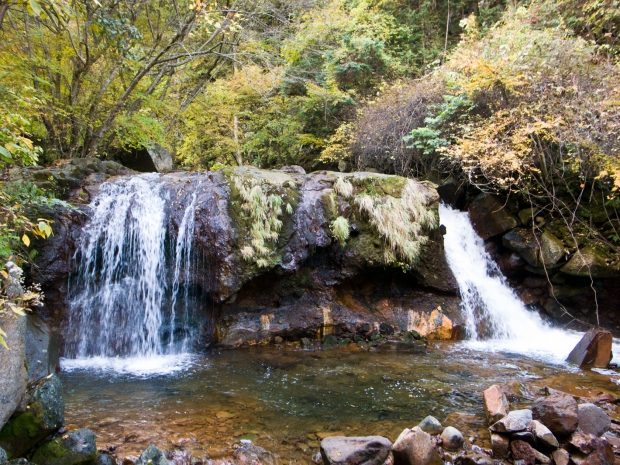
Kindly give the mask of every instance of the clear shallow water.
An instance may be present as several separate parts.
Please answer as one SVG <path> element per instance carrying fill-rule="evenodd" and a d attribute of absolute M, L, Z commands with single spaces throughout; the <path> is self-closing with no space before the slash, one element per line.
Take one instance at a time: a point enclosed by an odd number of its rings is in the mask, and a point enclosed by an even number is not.
<path fill-rule="evenodd" d="M 524 396 L 524 405 L 535 398 L 539 389 L 548 386 L 582 395 L 617 391 L 617 386 L 610 379 L 610 375 L 539 361 L 514 354 L 471 350 L 465 343 L 444 343 L 432 345 L 427 355 L 400 353 L 363 352 L 353 349 L 313 352 L 267 347 L 256 347 L 187 358 L 183 370 L 163 375 L 128 374 L 113 367 L 108 370 L 74 369 L 61 375 L 64 384 L 67 422 L 69 427 L 89 427 L 97 433 L 99 447 L 115 447 L 118 457 L 136 455 L 152 442 L 164 449 L 186 449 L 198 458 L 218 458 L 230 456 L 235 443 L 247 438 L 284 458 L 307 463 L 319 449 L 320 438 L 331 431 L 349 435 L 383 435 L 394 441 L 404 427 L 412 427 L 427 415 L 432 414 L 447 424 L 463 429 L 469 436 L 478 434 L 477 444 L 487 441 L 481 392 L 493 383 L 507 383 Z"/>

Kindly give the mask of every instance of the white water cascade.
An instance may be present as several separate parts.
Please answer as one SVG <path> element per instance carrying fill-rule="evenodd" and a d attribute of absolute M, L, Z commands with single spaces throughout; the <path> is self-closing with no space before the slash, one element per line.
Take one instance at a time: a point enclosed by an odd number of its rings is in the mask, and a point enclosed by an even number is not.
<path fill-rule="evenodd" d="M 92 215 L 82 232 L 81 241 L 75 255 L 78 267 L 75 278 L 70 281 L 70 333 L 75 341 L 67 346 L 67 357 L 63 361 L 63 368 L 76 368 L 97 365 L 119 371 L 158 367 L 167 372 L 166 366 L 179 363 L 179 355 L 188 352 L 192 332 L 187 329 L 190 309 L 188 288 L 180 284 L 188 280 L 191 269 L 191 259 L 196 201 L 196 191 L 188 199 L 176 239 L 167 237 L 167 195 L 158 174 L 146 174 L 124 178 L 103 185 L 92 205 Z M 179 337 L 174 336 L 177 327 L 184 329 Z"/>
<path fill-rule="evenodd" d="M 481 350 L 496 350 L 525 355 L 553 363 L 563 363 L 570 352 L 580 339 L 583 333 L 555 328 L 544 322 L 537 312 L 528 310 L 519 298 L 507 284 L 499 268 L 486 251 L 483 240 L 477 235 L 471 224 L 468 213 L 455 210 L 442 204 L 439 209 L 441 222 L 446 228 L 444 239 L 445 253 L 450 267 L 457 281 L 462 299 L 462 307 L 466 320 L 466 328 L 468 339 L 465 344 L 471 348 Z M 620 344 L 615 343 L 614 354 L 620 353 Z"/>

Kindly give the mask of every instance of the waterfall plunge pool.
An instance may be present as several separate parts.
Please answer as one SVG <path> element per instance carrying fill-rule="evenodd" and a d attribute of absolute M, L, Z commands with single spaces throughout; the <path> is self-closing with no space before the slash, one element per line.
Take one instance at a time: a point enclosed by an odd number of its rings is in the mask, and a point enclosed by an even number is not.
<path fill-rule="evenodd" d="M 507 352 L 473 349 L 466 343 L 431 343 L 427 355 L 400 353 L 366 352 L 348 348 L 314 352 L 269 346 L 241 349 L 175 359 L 176 371 L 165 373 L 135 371 L 135 367 L 148 368 L 145 360 L 106 362 L 109 366 L 93 364 L 87 369 L 87 361 L 66 365 L 61 375 L 65 390 L 67 428 L 88 427 L 96 433 L 99 448 L 111 448 L 118 457 L 136 456 L 151 443 L 165 450 L 183 449 L 199 460 L 231 457 L 235 444 L 246 438 L 287 460 L 309 463 L 319 448 L 320 439 L 331 432 L 350 436 L 383 435 L 394 441 L 404 427 L 413 427 L 427 415 L 434 415 L 445 425 L 456 426 L 482 446 L 489 446 L 482 402 L 482 391 L 495 382 L 507 384 L 522 397 L 517 408 L 527 407 L 545 386 L 584 396 L 597 396 L 603 393 L 617 394 L 618 388 L 609 373 L 578 369 Z"/>

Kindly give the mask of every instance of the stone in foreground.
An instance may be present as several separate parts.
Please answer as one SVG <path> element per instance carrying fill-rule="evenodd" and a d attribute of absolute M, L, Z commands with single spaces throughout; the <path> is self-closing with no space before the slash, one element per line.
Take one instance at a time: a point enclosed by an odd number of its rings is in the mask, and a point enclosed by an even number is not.
<path fill-rule="evenodd" d="M 30 387 L 26 394 L 27 398 L 27 407 L 25 411 L 13 417 L 0 432 L 0 446 L 6 450 L 9 459 L 22 456 L 37 445 L 41 441 L 64 425 L 64 406 L 62 394 L 62 387 L 60 379 L 54 374 L 40 380 Z"/>
<path fill-rule="evenodd" d="M 520 460 L 524 461 L 528 465 L 534 465 L 536 461 L 536 453 L 530 444 L 524 441 L 519 440 L 515 440 L 511 442 L 510 446 L 513 458 L 515 461 Z"/>
<path fill-rule="evenodd" d="M 611 426 L 611 422 L 609 417 L 602 408 L 590 403 L 585 403 L 578 406 L 578 424 L 580 430 L 587 434 L 591 434 L 598 437 L 604 434 Z"/>
<path fill-rule="evenodd" d="M 135 465 L 169 465 L 169 462 L 162 451 L 152 444 L 148 446 L 148 447 L 140 456 Z"/>
<path fill-rule="evenodd" d="M 602 368 L 606 368 L 609 364 L 612 358 L 612 336 L 609 331 L 601 329 L 593 328 L 586 332 L 580 341 L 571 352 L 567 359 L 568 362 L 573 363 L 581 367 L 588 366 Z"/>
<path fill-rule="evenodd" d="M 461 432 L 457 429 L 450 426 L 445 428 L 441 434 L 442 444 L 444 448 L 448 450 L 453 451 L 460 449 L 463 445 L 465 441 L 463 436 Z"/>
<path fill-rule="evenodd" d="M 578 406 L 576 400 L 570 396 L 552 395 L 552 396 L 536 399 L 532 407 L 533 417 L 538 420 L 556 435 L 569 435 L 577 428 L 578 420 Z"/>
<path fill-rule="evenodd" d="M 500 386 L 496 385 L 491 386 L 483 392 L 484 408 L 487 419 L 489 425 L 495 423 L 505 417 L 508 413 L 509 404 L 507 399 Z"/>
<path fill-rule="evenodd" d="M 552 455 L 553 461 L 554 461 L 556 465 L 568 465 L 570 458 L 569 453 L 564 449 L 559 449 L 555 451 L 554 451 Z"/>
<path fill-rule="evenodd" d="M 420 422 L 418 426 L 424 431 L 432 435 L 437 434 L 441 434 L 444 428 L 438 420 L 432 416 L 428 416 Z"/>
<path fill-rule="evenodd" d="M 507 416 L 493 424 L 490 428 L 493 433 L 511 433 L 525 431 L 532 419 L 532 411 L 528 409 L 524 409 L 522 410 L 517 410 L 510 412 Z"/>
<path fill-rule="evenodd" d="M 436 450 L 433 443 L 431 436 L 420 428 L 416 426 L 412 429 L 405 429 L 400 435 L 393 445 L 392 450 L 394 458 L 394 465 L 442 465 L 443 461 Z"/>
<path fill-rule="evenodd" d="M 537 443 L 546 449 L 556 449 L 560 446 L 556 438 L 550 430 L 544 425 L 537 420 L 533 420 L 529 425 L 528 430 L 531 431 L 535 438 Z"/>
<path fill-rule="evenodd" d="M 94 463 L 97 455 L 96 442 L 96 438 L 95 433 L 88 429 L 80 429 L 71 432 L 64 436 L 56 438 L 37 449 L 32 457 L 32 462 L 38 465 L 86 465 Z"/>
<path fill-rule="evenodd" d="M 326 465 L 380 465 L 384 463 L 388 456 L 393 444 L 386 438 L 379 436 L 357 437 L 331 436 L 322 440 L 320 448 L 322 457 Z"/>
<path fill-rule="evenodd" d="M 510 439 L 505 436 L 498 434 L 493 433 L 491 436 L 491 440 L 493 456 L 494 459 L 501 460 L 506 459 L 509 451 Z"/>

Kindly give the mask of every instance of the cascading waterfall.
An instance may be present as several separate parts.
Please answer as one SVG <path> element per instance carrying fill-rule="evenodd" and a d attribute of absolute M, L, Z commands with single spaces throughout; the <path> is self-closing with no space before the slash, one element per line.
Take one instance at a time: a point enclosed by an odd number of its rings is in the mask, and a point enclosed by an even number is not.
<path fill-rule="evenodd" d="M 583 334 L 573 331 L 567 331 L 552 327 L 543 320 L 537 312 L 529 310 L 507 284 L 499 268 L 486 251 L 483 240 L 477 235 L 471 224 L 468 213 L 455 210 L 448 206 L 442 204 L 439 209 L 441 222 L 446 228 L 444 239 L 446 258 L 457 281 L 462 299 L 462 309 L 466 319 L 467 345 L 473 348 L 484 350 L 499 350 L 528 355 L 554 363 L 562 363 Z M 614 346 L 614 352 L 618 353 L 620 348 Z"/>
<path fill-rule="evenodd" d="M 98 358 L 138 358 L 142 360 L 183 353 L 188 350 L 192 333 L 189 329 L 190 299 L 187 283 L 191 272 L 196 200 L 195 190 L 186 206 L 176 239 L 169 239 L 166 206 L 169 200 L 160 176 L 155 173 L 124 178 L 103 185 L 92 205 L 93 214 L 83 230 L 80 244 L 75 255 L 78 266 L 77 273 L 70 283 L 70 329 L 74 342 L 67 344 L 67 358 L 76 360 Z M 175 330 L 181 326 L 180 337 L 175 337 Z M 167 246 L 173 244 L 167 254 Z"/>

